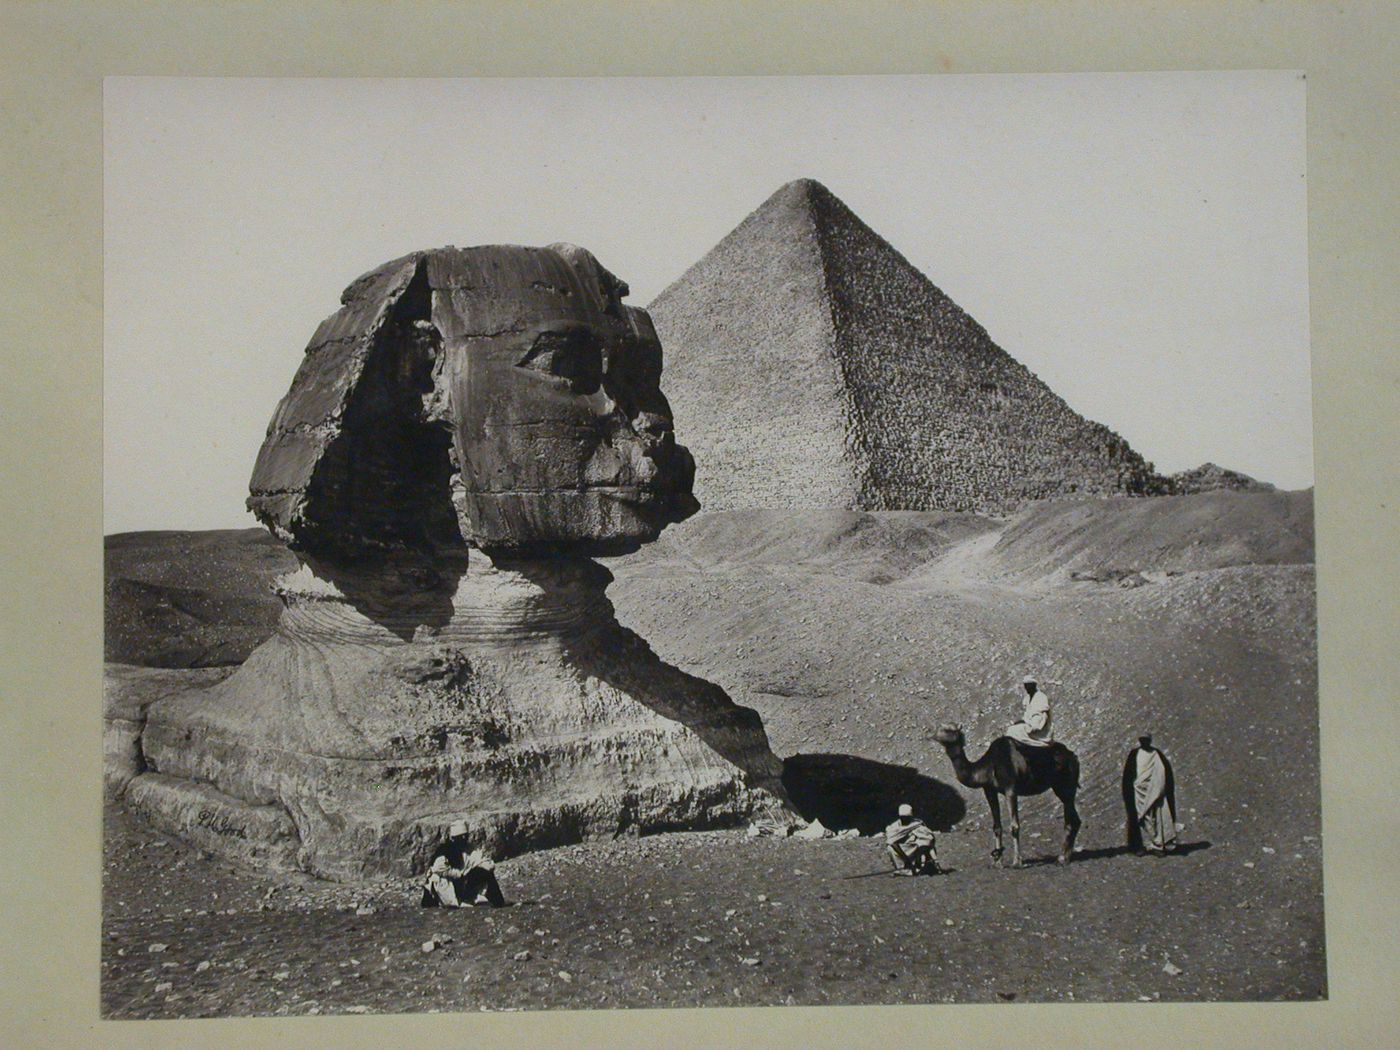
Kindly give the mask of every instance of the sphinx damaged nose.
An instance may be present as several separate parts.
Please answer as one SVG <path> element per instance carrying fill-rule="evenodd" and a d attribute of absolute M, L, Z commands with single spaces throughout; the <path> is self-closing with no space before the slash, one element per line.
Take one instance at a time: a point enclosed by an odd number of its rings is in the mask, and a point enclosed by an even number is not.
<path fill-rule="evenodd" d="M 668 417 L 657 413 L 643 411 L 637 414 L 632 423 L 634 429 L 642 441 L 645 453 L 654 459 L 670 456 L 675 448 L 673 421 Z"/>

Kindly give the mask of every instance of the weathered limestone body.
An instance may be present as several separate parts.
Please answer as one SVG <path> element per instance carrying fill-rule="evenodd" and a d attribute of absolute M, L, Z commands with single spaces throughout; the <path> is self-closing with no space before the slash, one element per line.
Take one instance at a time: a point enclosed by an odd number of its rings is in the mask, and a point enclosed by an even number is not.
<path fill-rule="evenodd" d="M 273 420 L 253 474 L 249 507 L 296 552 L 301 566 L 276 584 L 284 609 L 278 629 L 230 678 L 145 704 L 138 723 L 127 699 L 113 776 L 135 808 L 204 847 L 267 867 L 296 867 L 337 879 L 417 869 L 454 819 L 467 818 L 476 840 L 508 853 L 601 835 L 724 825 L 785 808 L 780 769 L 756 713 L 734 705 L 720 689 L 665 664 L 616 620 L 604 591 L 611 577 L 591 556 L 627 552 L 693 511 L 691 456 L 672 437 L 670 409 L 660 391 L 660 346 L 645 312 L 621 305 L 627 287 L 580 248 L 558 244 L 544 249 L 505 246 L 427 251 L 387 264 L 351 285 L 338 312 L 322 324 Z"/>

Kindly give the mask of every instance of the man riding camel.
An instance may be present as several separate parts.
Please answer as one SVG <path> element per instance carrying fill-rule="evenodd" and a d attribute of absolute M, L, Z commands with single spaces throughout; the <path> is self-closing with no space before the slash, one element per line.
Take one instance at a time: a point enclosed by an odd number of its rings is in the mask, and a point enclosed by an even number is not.
<path fill-rule="evenodd" d="M 1039 689 L 1036 678 L 1032 675 L 1026 675 L 1022 683 L 1026 693 L 1022 719 L 1008 727 L 1005 734 L 1023 746 L 1045 747 L 1054 743 L 1051 728 L 1051 707 L 1047 695 Z"/>

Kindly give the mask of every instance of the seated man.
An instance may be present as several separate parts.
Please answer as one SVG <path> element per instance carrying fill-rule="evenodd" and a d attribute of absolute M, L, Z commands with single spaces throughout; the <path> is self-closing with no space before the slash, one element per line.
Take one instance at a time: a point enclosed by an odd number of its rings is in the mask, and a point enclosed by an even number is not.
<path fill-rule="evenodd" d="M 467 825 L 463 820 L 450 824 L 448 841 L 435 851 L 431 867 L 425 881 L 422 903 L 426 907 L 464 907 L 485 903 L 498 908 L 506 903 L 494 873 L 494 862 L 481 850 L 467 851 Z"/>
<path fill-rule="evenodd" d="M 895 868 L 895 875 L 910 876 L 921 874 L 937 874 L 940 870 L 937 862 L 934 832 L 914 816 L 910 804 L 900 804 L 898 811 L 898 819 L 885 829 L 888 856 Z"/>
<path fill-rule="evenodd" d="M 1035 677 L 1028 675 L 1023 680 L 1023 686 L 1027 694 L 1021 720 L 1008 727 L 1005 734 L 1023 746 L 1046 747 L 1053 743 L 1051 728 L 1051 709 L 1047 695 L 1039 689 Z"/>

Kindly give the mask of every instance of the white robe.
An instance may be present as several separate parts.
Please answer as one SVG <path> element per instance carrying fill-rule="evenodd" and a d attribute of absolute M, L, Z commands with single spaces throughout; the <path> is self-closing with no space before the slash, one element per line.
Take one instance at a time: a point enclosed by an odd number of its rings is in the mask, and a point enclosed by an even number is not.
<path fill-rule="evenodd" d="M 434 893 L 442 907 L 460 907 L 467 903 L 457 899 L 455 879 L 463 876 L 465 872 L 450 867 L 444 857 L 439 856 L 435 860 L 427 876 L 425 884 L 427 889 Z"/>
<path fill-rule="evenodd" d="M 1134 782 L 1134 799 L 1144 845 L 1152 849 L 1163 850 L 1176 838 L 1175 817 L 1166 804 L 1166 769 L 1160 754 L 1155 750 L 1138 749 L 1136 756 L 1136 776 Z"/>
<path fill-rule="evenodd" d="M 1051 727 L 1051 709 L 1048 696 L 1038 688 L 1035 693 L 1027 697 L 1021 721 L 1014 724 L 1007 729 L 1006 734 L 1021 743 L 1036 746 L 1047 746 L 1054 742 Z"/>

